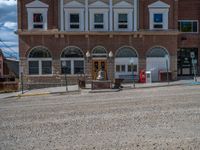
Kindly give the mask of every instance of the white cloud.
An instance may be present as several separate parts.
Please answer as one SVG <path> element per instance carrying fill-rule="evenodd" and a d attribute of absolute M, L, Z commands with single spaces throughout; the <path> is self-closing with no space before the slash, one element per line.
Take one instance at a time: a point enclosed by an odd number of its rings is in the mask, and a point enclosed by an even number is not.
<path fill-rule="evenodd" d="M 5 22 L 4 25 L 4 27 L 14 30 L 18 29 L 17 28 L 17 23 L 15 22 Z"/>
<path fill-rule="evenodd" d="M 17 3 L 17 1 L 15 0 L 0 0 L 0 7 L 2 7 L 4 5 L 16 5 Z"/>

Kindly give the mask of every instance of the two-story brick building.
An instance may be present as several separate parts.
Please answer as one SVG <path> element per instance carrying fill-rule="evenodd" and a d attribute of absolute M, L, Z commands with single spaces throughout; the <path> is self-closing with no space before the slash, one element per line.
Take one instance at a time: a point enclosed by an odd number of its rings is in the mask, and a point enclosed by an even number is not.
<path fill-rule="evenodd" d="M 131 63 L 134 63 L 134 74 L 138 75 L 140 70 L 144 69 L 152 71 L 152 81 L 159 81 L 159 71 L 166 70 L 168 65 L 174 80 L 179 76 L 191 76 L 193 72 L 191 53 L 196 61 L 199 70 L 200 52 L 200 36 L 199 32 L 200 8 L 200 0 L 104 0 L 18 0 L 18 30 L 19 40 L 20 60 L 26 80 L 30 83 L 44 82 L 45 83 L 57 83 L 64 77 L 63 74 L 66 73 L 71 82 L 79 75 L 84 74 L 96 79 L 97 73 L 100 69 L 104 69 L 107 79 L 119 78 L 124 75 L 131 75 L 132 71 Z M 67 66 L 64 69 L 63 65 Z"/>

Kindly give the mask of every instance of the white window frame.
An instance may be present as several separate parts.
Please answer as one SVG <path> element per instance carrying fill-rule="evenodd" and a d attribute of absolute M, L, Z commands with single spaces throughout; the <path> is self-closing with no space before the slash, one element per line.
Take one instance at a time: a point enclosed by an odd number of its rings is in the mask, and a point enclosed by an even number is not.
<path fill-rule="evenodd" d="M 28 16 L 28 30 L 47 30 L 48 27 L 46 26 L 48 26 L 47 21 L 47 16 L 48 8 L 27 8 Z M 34 24 L 33 19 L 33 15 L 36 13 L 41 13 L 43 17 L 43 21 L 42 25 L 43 23 L 43 28 L 40 29 L 36 28 L 33 27 Z M 42 23 L 38 23 L 36 24 L 40 24 Z"/>
<path fill-rule="evenodd" d="M 84 24 L 84 8 L 75 8 L 77 9 L 71 8 L 66 8 L 64 9 L 65 13 L 65 31 L 84 31 L 84 27 L 85 29 Z M 79 14 L 79 28 L 77 29 L 70 28 L 70 23 L 71 25 L 70 18 L 70 14 Z"/>
<path fill-rule="evenodd" d="M 167 30 L 168 28 L 168 24 L 169 16 L 168 18 L 169 8 L 158 8 L 160 9 L 154 8 L 149 8 L 150 20 L 150 30 Z M 158 23 L 154 22 L 154 14 L 162 14 L 163 16 L 163 21 L 162 23 Z M 163 27 L 161 28 L 153 28 L 155 27 L 153 26 L 158 24 L 162 24 Z"/>
<path fill-rule="evenodd" d="M 181 22 L 179 23 L 184 22 L 197 22 L 197 32 L 184 32 L 180 31 L 178 32 L 187 33 L 199 33 L 199 20 L 178 20 L 178 23 Z M 181 24 L 180 23 L 180 25 L 181 25 Z M 180 26 L 180 28 L 181 28 L 181 27 Z"/>
<path fill-rule="evenodd" d="M 52 64 L 52 58 L 28 58 L 28 72 L 29 76 L 52 76 L 53 74 L 53 65 L 51 65 L 51 74 L 42 74 L 42 61 L 51 61 Z M 36 75 L 36 74 L 33 75 L 29 74 L 29 63 L 30 61 L 34 61 L 39 62 L 39 74 Z"/>
<path fill-rule="evenodd" d="M 90 19 L 90 31 L 108 31 L 108 23 L 109 25 L 108 21 L 109 23 L 108 17 L 109 9 L 106 8 L 104 9 L 91 8 L 89 9 Z M 103 24 L 104 28 L 100 29 L 98 29 L 94 28 L 95 23 L 94 20 L 94 15 L 96 14 L 103 14 Z"/>
<path fill-rule="evenodd" d="M 69 75 L 82 75 L 80 74 L 75 74 L 74 71 L 74 61 L 83 61 L 84 65 L 82 66 L 84 66 L 83 75 L 85 72 L 85 63 L 84 58 L 62 58 L 60 59 L 61 63 L 63 62 L 61 61 L 70 61 L 71 63 L 71 74 L 66 74 Z M 61 65 L 61 70 L 62 68 L 62 64 Z"/>
<path fill-rule="evenodd" d="M 133 29 L 133 9 L 127 9 L 129 8 L 125 9 L 116 9 L 118 8 L 114 9 L 114 30 L 117 31 L 132 31 Z M 128 19 L 127 22 L 128 20 L 127 24 L 127 28 L 121 28 L 117 27 L 119 26 L 119 14 L 127 14 Z"/>

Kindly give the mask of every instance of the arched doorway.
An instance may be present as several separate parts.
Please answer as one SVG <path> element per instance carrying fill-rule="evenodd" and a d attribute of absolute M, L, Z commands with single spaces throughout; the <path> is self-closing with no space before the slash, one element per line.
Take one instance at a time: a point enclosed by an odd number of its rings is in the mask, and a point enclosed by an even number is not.
<path fill-rule="evenodd" d="M 106 80 L 108 76 L 107 73 L 107 67 L 108 69 L 107 60 L 107 56 L 108 56 L 107 52 L 105 48 L 101 46 L 99 46 L 95 47 L 92 51 L 92 76 L 93 80 L 96 80 L 98 75 L 98 73 L 101 69 L 104 73 L 104 79 Z"/>
<path fill-rule="evenodd" d="M 152 81 L 157 82 L 155 81 L 159 81 L 159 72 L 162 71 L 166 71 L 168 66 L 169 69 L 170 67 L 169 54 L 167 50 L 165 48 L 161 47 L 153 47 L 155 48 L 151 48 L 147 53 L 146 68 L 147 71 L 151 71 L 152 77 Z"/>
<path fill-rule="evenodd" d="M 127 46 L 123 47 L 122 47 L 117 50 L 115 58 L 115 78 L 122 78 L 122 76 L 131 75 L 132 75 L 132 71 L 133 72 L 135 76 L 136 75 L 138 74 L 138 54 L 136 50 L 130 47 L 125 47 Z M 132 60 L 133 61 L 132 63 L 134 64 L 131 64 L 131 62 Z"/>

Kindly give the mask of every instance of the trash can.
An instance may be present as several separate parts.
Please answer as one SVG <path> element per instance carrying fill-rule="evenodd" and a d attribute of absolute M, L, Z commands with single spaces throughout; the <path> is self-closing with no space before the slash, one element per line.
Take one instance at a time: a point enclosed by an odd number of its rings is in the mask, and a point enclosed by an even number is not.
<path fill-rule="evenodd" d="M 79 88 L 85 88 L 86 87 L 85 80 L 83 79 L 79 79 L 78 82 Z"/>
<path fill-rule="evenodd" d="M 151 71 L 146 71 L 146 83 L 152 83 L 152 80 Z"/>

